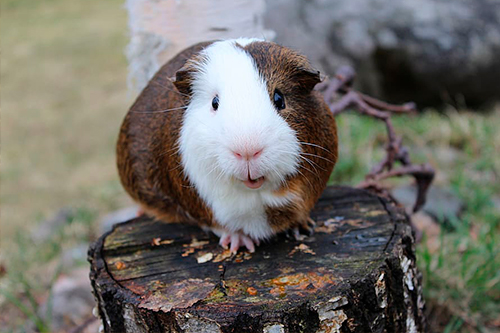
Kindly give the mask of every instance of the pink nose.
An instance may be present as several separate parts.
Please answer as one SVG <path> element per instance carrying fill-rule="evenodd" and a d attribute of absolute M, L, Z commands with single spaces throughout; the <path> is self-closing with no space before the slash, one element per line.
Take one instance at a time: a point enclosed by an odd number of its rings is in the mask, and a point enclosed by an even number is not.
<path fill-rule="evenodd" d="M 232 151 L 233 155 L 237 157 L 239 159 L 244 159 L 248 161 L 252 159 L 254 159 L 260 156 L 263 150 L 263 148 L 259 148 L 259 149 L 237 150 L 234 150 Z"/>

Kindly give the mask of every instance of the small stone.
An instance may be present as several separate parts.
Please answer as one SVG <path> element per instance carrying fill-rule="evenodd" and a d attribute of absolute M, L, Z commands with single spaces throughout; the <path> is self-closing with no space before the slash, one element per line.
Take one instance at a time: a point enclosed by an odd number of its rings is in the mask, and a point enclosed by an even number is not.
<path fill-rule="evenodd" d="M 429 215 L 424 212 L 420 211 L 411 216 L 411 221 L 412 225 L 415 229 L 418 241 L 425 235 L 425 239 L 426 245 L 430 253 L 435 253 L 439 249 L 440 243 L 441 226 Z"/>
<path fill-rule="evenodd" d="M 427 201 L 421 210 L 439 220 L 444 221 L 457 220 L 465 206 L 462 200 L 459 199 L 451 190 L 437 186 L 431 186 L 427 195 Z M 391 191 L 392 196 L 399 202 L 403 204 L 407 209 L 411 210 L 415 202 L 417 191 L 416 186 L 401 186 Z"/>
<path fill-rule="evenodd" d="M 48 299 L 39 307 L 39 315 L 51 323 L 51 330 L 55 332 L 69 332 L 72 328 L 82 325 L 92 317 L 92 312 L 95 305 L 95 301 L 91 291 L 90 283 L 88 278 L 89 274 L 88 268 L 79 268 L 66 275 L 61 276 L 57 279 L 52 288 L 52 300 Z M 46 315 L 51 312 L 51 317 L 47 319 Z M 52 311 L 48 311 L 48 306 L 52 306 Z"/>
<path fill-rule="evenodd" d="M 283 333 L 285 332 L 284 327 L 282 324 L 273 324 L 275 325 L 266 326 L 264 327 L 263 332 L 266 333 Z"/>

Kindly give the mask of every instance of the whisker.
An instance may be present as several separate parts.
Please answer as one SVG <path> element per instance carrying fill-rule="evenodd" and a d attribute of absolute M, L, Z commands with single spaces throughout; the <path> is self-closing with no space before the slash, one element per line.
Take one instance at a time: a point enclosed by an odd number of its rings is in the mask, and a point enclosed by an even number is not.
<path fill-rule="evenodd" d="M 187 109 L 187 106 L 182 106 L 184 107 L 179 107 L 168 109 L 163 110 L 149 111 L 129 111 L 132 113 L 164 113 L 172 111 Z"/>
<path fill-rule="evenodd" d="M 301 165 L 301 169 L 302 168 L 307 171 L 308 171 L 312 174 L 319 179 L 321 179 L 321 178 L 318 172 L 317 173 L 317 169 L 316 172 L 314 172 L 310 169 L 306 167 L 303 165 Z"/>
<path fill-rule="evenodd" d="M 224 176 L 225 172 L 225 170 L 221 168 L 219 168 L 218 176 L 216 177 L 215 182 L 217 182 Z"/>
<path fill-rule="evenodd" d="M 302 167 L 303 169 L 310 172 L 311 173 L 318 178 L 320 178 L 320 176 L 316 173 L 314 172 L 310 169 L 303 166 Z"/>
<path fill-rule="evenodd" d="M 335 163 L 329 159 L 323 157 L 315 154 L 307 153 L 301 153 L 304 155 L 313 156 L 327 161 L 333 164 Z"/>
<path fill-rule="evenodd" d="M 181 166 L 180 162 L 176 167 L 170 169 L 169 172 L 177 169 L 181 167 Z"/>
<path fill-rule="evenodd" d="M 317 167 L 322 170 L 325 171 L 326 171 L 325 169 L 320 166 L 316 163 L 312 161 L 304 156 L 300 155 L 305 153 L 299 153 L 297 154 L 293 152 L 282 150 L 276 149 L 275 151 L 283 153 L 296 155 L 307 162 L 315 169 L 316 173 L 319 171 L 315 168 Z"/>
<path fill-rule="evenodd" d="M 325 148 L 316 144 L 309 143 L 305 142 L 301 142 L 299 141 L 300 144 L 302 144 L 316 147 L 321 149 L 333 155 L 334 156 L 335 156 L 332 152 Z"/>
<path fill-rule="evenodd" d="M 316 166 L 317 167 L 323 171 L 325 171 L 327 170 L 323 168 L 316 163 L 305 157 L 299 154 L 300 159 L 301 158 L 310 164 L 315 170 L 317 172 Z"/>
<path fill-rule="evenodd" d="M 299 170 L 297 170 L 298 173 L 302 175 L 309 184 L 311 187 L 312 189 L 313 187 L 313 186 L 306 176 Z"/>
<path fill-rule="evenodd" d="M 280 173 L 277 171 L 275 167 L 273 167 L 270 171 L 275 174 L 278 178 L 279 180 L 280 186 L 287 186 L 285 187 L 289 188 L 287 181 L 286 183 L 286 178 Z"/>
<path fill-rule="evenodd" d="M 191 97 L 189 95 L 179 92 L 176 88 L 175 90 L 164 85 L 159 83 L 160 82 L 155 81 L 151 81 L 151 82 L 156 84 L 160 86 L 169 91 L 171 91 L 183 96 L 187 97 Z"/>
<path fill-rule="evenodd" d="M 219 164 L 217 163 L 215 163 L 213 168 L 212 168 L 210 172 L 208 172 L 206 176 L 208 176 L 218 168 L 219 168 Z"/>
<path fill-rule="evenodd" d="M 179 145 L 176 143 L 173 148 L 167 150 L 159 154 L 158 157 L 164 156 L 165 155 L 173 151 L 174 151 L 170 156 L 168 157 L 171 157 L 177 153 L 179 153 L 179 149 L 180 149 Z M 173 150 L 177 150 L 175 151 Z"/>

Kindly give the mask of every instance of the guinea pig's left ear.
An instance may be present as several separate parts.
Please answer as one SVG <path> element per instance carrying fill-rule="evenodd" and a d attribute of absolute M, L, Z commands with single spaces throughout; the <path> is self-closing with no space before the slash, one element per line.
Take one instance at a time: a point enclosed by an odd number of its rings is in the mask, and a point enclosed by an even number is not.
<path fill-rule="evenodd" d="M 196 66 L 189 60 L 184 66 L 177 71 L 174 80 L 173 78 L 173 83 L 176 87 L 180 93 L 187 95 L 191 95 L 192 91 L 192 83 L 194 74 L 196 70 Z"/>
<path fill-rule="evenodd" d="M 302 89 L 303 89 L 308 92 L 312 90 L 315 87 L 316 83 L 317 85 L 320 81 L 321 83 L 320 72 L 315 70 L 311 68 L 304 68 L 300 69 L 297 75 L 297 81 Z"/>
<path fill-rule="evenodd" d="M 202 58 L 199 56 L 195 56 L 187 61 L 175 74 L 175 78 L 173 82 L 175 86 L 180 93 L 191 97 L 194 77 L 199 70 L 200 66 L 198 65 L 202 62 Z"/>

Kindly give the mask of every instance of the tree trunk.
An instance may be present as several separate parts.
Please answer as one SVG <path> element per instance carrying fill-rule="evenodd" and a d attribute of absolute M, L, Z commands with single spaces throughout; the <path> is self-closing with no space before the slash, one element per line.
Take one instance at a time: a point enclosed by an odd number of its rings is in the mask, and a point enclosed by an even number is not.
<path fill-rule="evenodd" d="M 127 49 L 127 57 L 129 61 L 129 85 L 133 86 L 135 91 L 141 91 L 160 67 L 179 52 L 188 47 L 197 43 L 210 40 L 245 37 L 272 38 L 274 33 L 264 30 L 263 19 L 265 8 L 265 0 L 188 0 L 127 0 L 126 5 L 129 15 L 129 26 L 131 39 Z"/>
<path fill-rule="evenodd" d="M 341 187 L 328 187 L 310 216 L 317 222 L 315 234 L 300 241 L 292 241 L 280 236 L 259 246 L 254 254 L 242 253 L 232 257 L 218 245 L 217 239 L 194 226 L 165 223 L 142 217 L 117 225 L 90 247 L 91 280 L 105 332 L 411 332 L 426 331 L 420 275 L 416 267 L 411 229 L 403 209 L 385 199 L 363 190 Z"/>

